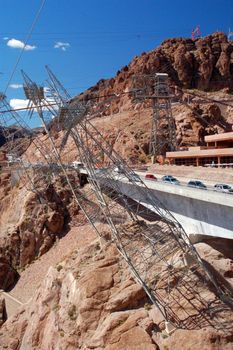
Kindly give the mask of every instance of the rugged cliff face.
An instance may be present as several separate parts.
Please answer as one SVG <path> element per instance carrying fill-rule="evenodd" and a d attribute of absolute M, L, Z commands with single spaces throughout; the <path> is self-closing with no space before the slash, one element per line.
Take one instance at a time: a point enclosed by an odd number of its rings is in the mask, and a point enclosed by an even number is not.
<path fill-rule="evenodd" d="M 153 74 L 157 72 L 165 73 L 169 74 L 170 84 L 182 87 L 189 89 L 210 90 L 216 91 L 224 88 L 233 89 L 233 42 L 228 40 L 224 33 L 218 32 L 200 39 L 193 40 L 189 38 L 181 38 L 167 39 L 157 48 L 149 52 L 145 52 L 133 59 L 129 65 L 124 67 L 118 71 L 116 77 L 106 80 L 102 79 L 93 87 L 87 90 L 84 94 L 85 97 L 90 93 L 105 95 L 114 91 L 117 93 L 121 92 L 132 86 L 132 79 L 134 75 L 149 74 Z"/>
<path fill-rule="evenodd" d="M 68 222 L 75 219 L 75 215 L 79 213 L 79 208 L 75 207 L 73 201 L 71 192 L 63 177 L 57 177 L 55 183 L 51 184 L 46 178 L 42 178 L 37 174 L 31 177 L 36 191 L 33 191 L 30 181 L 27 178 L 15 179 L 13 174 L 3 172 L 0 176 L 0 289 L 9 290 L 15 283 L 20 273 L 29 264 L 49 250 L 57 239 L 62 236 L 67 228 Z"/>
<path fill-rule="evenodd" d="M 129 92 L 136 88 L 141 86 L 140 76 L 153 74 L 157 72 L 168 73 L 172 92 L 178 91 L 175 101 L 180 103 L 172 106 L 172 110 L 176 125 L 178 146 L 187 146 L 203 145 L 204 136 L 216 132 L 230 131 L 233 118 L 233 107 L 227 107 L 227 102 L 232 103 L 232 95 L 227 93 L 232 90 L 233 72 L 233 43 L 227 40 L 226 34 L 221 33 L 215 33 L 209 36 L 192 41 L 191 39 L 177 38 L 165 40 L 158 48 L 134 58 L 130 64 L 119 70 L 114 78 L 99 81 L 96 85 L 72 100 L 81 99 L 91 104 L 91 112 L 96 116 L 95 121 L 107 139 L 114 144 L 119 152 L 133 162 L 140 162 L 147 161 L 149 147 L 152 112 L 151 100 L 135 100 L 135 95 Z M 152 87 L 153 80 L 147 79 L 147 86 Z M 225 106 L 217 101 L 226 101 Z M 185 90 L 180 94 L 179 87 Z M 176 85 L 179 90 L 174 90 Z M 194 96 L 198 92 L 199 97 Z M 201 90 L 207 91 L 204 94 Z M 122 154 L 123 148 L 125 154 Z"/>
<path fill-rule="evenodd" d="M 232 349 L 233 339 L 232 326 L 232 314 L 228 307 L 220 308 L 216 305 L 212 311 L 212 320 L 200 329 L 178 329 L 173 333 L 169 335 L 164 331 L 165 325 L 157 309 L 152 306 L 141 286 L 136 284 L 114 246 L 110 242 L 104 243 L 92 236 L 92 241 L 88 243 L 84 240 L 83 245 L 73 251 L 59 264 L 50 268 L 40 287 L 27 305 L 21 307 L 17 314 L 4 323 L 0 331 L 0 341 L 2 349 L 21 350 L 76 349 L 117 350 L 121 349 L 136 350 L 164 350 L 171 349 L 176 350 L 185 349 L 228 350 Z M 226 277 L 230 283 L 232 275 L 232 267 L 227 251 L 223 252 L 215 241 L 211 243 L 216 249 L 202 243 L 197 245 L 198 251 L 218 272 Z M 213 294 L 209 291 L 203 289 L 203 293 L 209 293 L 211 306 Z M 102 233 L 108 229 L 102 224 Z M 185 297 L 179 301 L 185 304 Z M 193 313 L 197 313 L 194 305 Z M 192 314 L 192 309 L 187 311 Z"/>
<path fill-rule="evenodd" d="M 0 146 L 2 150 L 6 149 L 9 153 L 12 148 L 13 147 L 17 147 L 18 152 L 16 154 L 21 155 L 26 149 L 29 145 L 31 141 L 31 138 L 36 135 L 36 132 L 30 133 L 26 130 L 23 128 L 18 126 L 4 127 L 0 126 Z"/>

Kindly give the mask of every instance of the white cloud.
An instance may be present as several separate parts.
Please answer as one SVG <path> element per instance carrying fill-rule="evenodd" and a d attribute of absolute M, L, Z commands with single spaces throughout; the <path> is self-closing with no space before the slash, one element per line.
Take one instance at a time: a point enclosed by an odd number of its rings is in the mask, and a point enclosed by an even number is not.
<path fill-rule="evenodd" d="M 61 49 L 62 51 L 66 51 L 68 47 L 69 49 L 70 45 L 68 42 L 56 42 L 54 46 L 54 48 Z"/>
<path fill-rule="evenodd" d="M 43 90 L 44 88 L 44 93 L 45 95 L 50 92 L 50 88 L 48 87 L 44 87 Z"/>
<path fill-rule="evenodd" d="M 10 106 L 14 109 L 26 108 L 28 106 L 29 100 L 25 99 L 11 99 L 10 102 Z"/>
<path fill-rule="evenodd" d="M 8 40 L 10 38 L 8 37 L 3 37 L 3 40 Z"/>
<path fill-rule="evenodd" d="M 27 51 L 36 49 L 36 46 L 32 45 L 25 45 L 25 43 L 19 40 L 13 38 L 7 41 L 7 46 L 12 47 L 10 48 L 14 48 L 23 49 Z"/>
<path fill-rule="evenodd" d="M 29 100 L 27 99 L 18 99 L 14 98 L 10 100 L 10 105 L 12 109 L 16 110 L 20 109 L 27 108 L 29 104 Z M 59 107 L 56 105 L 55 104 L 56 102 L 52 99 L 46 98 L 47 104 L 52 104 L 54 110 L 58 110 Z M 43 108 L 42 106 L 42 110 L 47 111 L 48 109 L 45 105 Z M 35 108 L 34 111 L 36 111 L 36 107 L 33 105 L 35 104 L 30 103 L 30 107 L 34 106 Z M 46 106 L 46 103 L 45 104 Z"/>
<path fill-rule="evenodd" d="M 23 87 L 23 85 L 21 84 L 10 84 L 9 87 L 13 89 L 19 89 Z"/>

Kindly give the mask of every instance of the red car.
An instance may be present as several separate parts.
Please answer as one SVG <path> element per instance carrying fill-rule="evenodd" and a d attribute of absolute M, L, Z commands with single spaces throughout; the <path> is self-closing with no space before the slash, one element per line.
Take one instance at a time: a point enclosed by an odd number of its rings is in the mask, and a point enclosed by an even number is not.
<path fill-rule="evenodd" d="M 157 180 L 157 178 L 152 174 L 146 174 L 145 177 L 145 179 L 150 180 Z"/>

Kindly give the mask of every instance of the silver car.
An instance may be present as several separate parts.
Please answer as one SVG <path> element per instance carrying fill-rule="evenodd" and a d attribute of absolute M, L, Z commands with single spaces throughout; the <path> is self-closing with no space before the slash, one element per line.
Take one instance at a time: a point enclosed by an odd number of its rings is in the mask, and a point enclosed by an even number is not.
<path fill-rule="evenodd" d="M 233 193 L 233 191 L 232 187 L 226 184 L 216 184 L 214 187 L 215 190 L 217 191 L 229 193 Z"/>

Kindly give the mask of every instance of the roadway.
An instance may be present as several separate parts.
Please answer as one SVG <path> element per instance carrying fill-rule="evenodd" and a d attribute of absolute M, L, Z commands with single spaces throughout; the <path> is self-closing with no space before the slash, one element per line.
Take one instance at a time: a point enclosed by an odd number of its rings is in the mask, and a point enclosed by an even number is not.
<path fill-rule="evenodd" d="M 206 186 L 208 191 L 213 191 L 219 193 L 223 193 L 220 191 L 216 191 L 214 187 L 215 184 L 218 183 L 225 183 L 229 185 L 233 188 L 233 182 L 218 181 L 214 181 L 197 178 L 193 177 L 192 179 L 190 176 L 190 178 L 182 176 L 178 176 L 174 175 L 174 176 L 180 183 L 179 187 L 180 186 L 187 186 L 187 185 L 190 180 L 195 180 L 203 182 Z M 152 182 L 160 182 L 164 184 L 165 182 L 162 181 L 162 177 L 168 174 L 160 174 L 148 171 L 139 171 L 135 170 L 135 173 L 139 175 L 140 177 L 144 182 L 147 181 L 147 183 Z M 158 179 L 156 180 L 147 180 L 145 177 L 146 174 L 149 174 L 147 173 L 152 174 Z M 233 193 L 228 192 L 227 194 L 232 195 Z M 192 188 L 194 191 L 198 189 L 196 188 Z"/>
<path fill-rule="evenodd" d="M 128 179 L 121 174 L 118 174 L 110 169 L 106 169 L 105 182 L 109 175 L 108 183 L 117 181 L 118 187 L 124 195 L 139 203 L 148 209 L 153 210 L 152 205 L 146 201 L 149 199 L 141 197 L 141 191 L 136 190 L 140 187 L 140 179 L 145 183 L 151 196 L 158 200 L 168 209 L 184 228 L 187 234 L 194 238 L 203 235 L 233 239 L 233 205 L 232 194 L 223 192 L 215 191 L 211 183 L 207 185 L 207 190 L 190 187 L 187 186 L 188 179 L 177 177 L 181 182 L 179 186 L 161 181 L 162 174 L 156 176 L 159 180 L 151 180 L 145 179 L 145 172 L 136 171 L 135 173 L 139 176 L 138 182 L 129 182 Z M 84 167 L 78 170 L 83 175 L 88 176 L 88 172 Z M 101 173 L 98 169 L 97 177 L 102 177 Z M 39 166 L 38 164 L 33 164 L 33 168 Z M 67 169 L 71 169 L 70 165 L 67 165 Z M 57 164 L 55 168 L 60 168 Z"/>
<path fill-rule="evenodd" d="M 214 191 L 212 190 L 204 190 L 195 188 L 191 188 L 185 185 L 174 185 L 160 181 L 146 180 L 144 177 L 143 181 L 147 186 L 149 194 L 163 204 L 180 223 L 193 241 L 197 240 L 203 236 L 212 236 L 233 239 L 233 218 L 232 214 L 233 210 L 233 204 L 232 195 L 228 193 Z M 148 198 L 145 197 L 140 190 L 137 191 L 138 184 L 140 187 L 140 182 L 136 184 L 128 181 L 126 178 L 121 178 L 116 175 L 114 180 L 118 182 L 118 187 L 122 193 L 140 204 L 153 211 L 153 206 L 148 202 Z"/>

